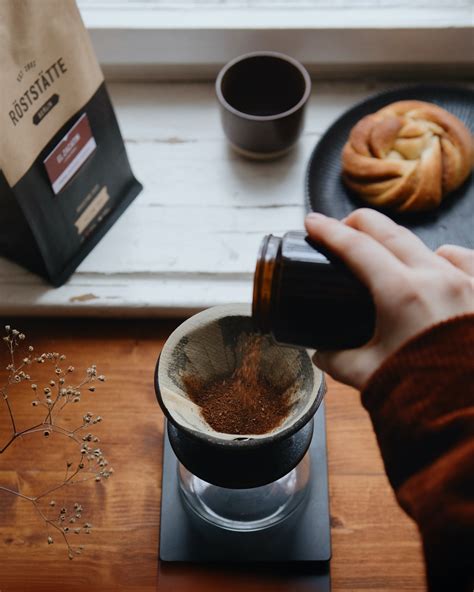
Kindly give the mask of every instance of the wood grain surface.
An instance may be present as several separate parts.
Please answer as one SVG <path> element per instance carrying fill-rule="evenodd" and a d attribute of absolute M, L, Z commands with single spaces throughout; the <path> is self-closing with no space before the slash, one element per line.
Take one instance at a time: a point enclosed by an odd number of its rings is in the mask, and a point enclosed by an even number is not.
<path fill-rule="evenodd" d="M 90 411 L 104 416 L 99 431 L 101 445 L 116 472 L 106 484 L 90 482 L 70 495 L 79 497 L 85 509 L 84 518 L 93 523 L 92 535 L 79 535 L 85 546 L 83 555 L 69 562 L 65 547 L 60 541 L 47 545 L 45 528 L 29 502 L 0 491 L 0 592 L 151 592 L 157 590 L 161 592 L 308 592 L 311 588 L 304 580 L 284 573 L 251 571 L 247 569 L 161 565 L 158 560 L 163 418 L 155 398 L 153 383 L 154 366 L 162 345 L 177 323 L 164 321 L 48 320 L 18 319 L 13 324 L 25 332 L 37 351 L 57 351 L 65 354 L 78 371 L 94 362 L 108 380 L 78 405 L 81 413 Z M 416 528 L 398 507 L 386 478 L 370 422 L 354 390 L 330 380 L 327 398 L 327 417 L 333 558 L 331 562 L 333 591 L 423 591 L 425 586 L 422 555 Z M 14 443 L 0 458 L 0 485 L 31 492 L 62 479 L 65 448 L 61 439 L 44 440 L 41 435 L 32 435 Z M 31 404 L 31 393 L 20 388 L 15 396 L 15 412 L 21 426 L 35 422 L 37 411 Z M 3 406 L 0 410 L 0 436 L 5 436 L 7 419 Z M 0 357 L 2 369 L 7 363 L 6 351 Z"/>

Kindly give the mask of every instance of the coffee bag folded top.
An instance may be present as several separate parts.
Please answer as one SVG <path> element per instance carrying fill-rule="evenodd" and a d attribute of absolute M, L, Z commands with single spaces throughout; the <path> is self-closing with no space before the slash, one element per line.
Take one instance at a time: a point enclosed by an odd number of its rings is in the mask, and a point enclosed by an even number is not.
<path fill-rule="evenodd" d="M 132 174 L 121 135 L 96 57 L 74 0 L 1 0 L 0 5 L 0 62 L 2 66 L 2 89 L 0 97 L 0 253 L 41 275 L 57 286 L 65 282 L 80 263 L 140 191 L 141 187 Z"/>

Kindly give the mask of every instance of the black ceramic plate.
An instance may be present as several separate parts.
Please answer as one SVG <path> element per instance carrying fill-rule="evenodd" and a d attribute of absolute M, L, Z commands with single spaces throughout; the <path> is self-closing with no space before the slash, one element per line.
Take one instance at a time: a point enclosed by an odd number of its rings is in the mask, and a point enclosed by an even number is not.
<path fill-rule="evenodd" d="M 307 170 L 306 183 L 306 199 L 308 211 L 316 211 L 339 219 L 345 217 L 353 210 L 364 205 L 344 185 L 341 178 L 341 152 L 352 128 L 362 117 L 378 110 L 389 103 L 400 100 L 415 99 L 434 103 L 446 109 L 458 117 L 473 133 L 474 129 L 474 91 L 468 88 L 425 85 L 418 85 L 392 90 L 373 96 L 354 106 L 333 123 L 323 136 L 313 151 Z M 389 214 L 397 223 L 402 224 L 414 232 L 428 245 L 433 249 L 445 243 L 451 243 L 474 248 L 474 182 L 472 174 L 460 188 L 444 199 L 440 207 L 435 211 L 413 214 Z"/>

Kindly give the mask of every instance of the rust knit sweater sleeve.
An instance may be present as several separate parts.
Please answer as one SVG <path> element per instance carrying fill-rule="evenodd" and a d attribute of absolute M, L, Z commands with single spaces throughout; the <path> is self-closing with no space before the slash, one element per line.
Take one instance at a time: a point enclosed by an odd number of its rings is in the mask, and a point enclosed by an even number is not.
<path fill-rule="evenodd" d="M 414 337 L 388 358 L 369 380 L 362 393 L 362 403 L 369 413 L 374 427 L 385 465 L 386 471 L 399 503 L 416 522 L 421 533 L 427 569 L 428 586 L 431 591 L 453 592 L 474 590 L 474 315 L 466 315 L 445 321 Z"/>

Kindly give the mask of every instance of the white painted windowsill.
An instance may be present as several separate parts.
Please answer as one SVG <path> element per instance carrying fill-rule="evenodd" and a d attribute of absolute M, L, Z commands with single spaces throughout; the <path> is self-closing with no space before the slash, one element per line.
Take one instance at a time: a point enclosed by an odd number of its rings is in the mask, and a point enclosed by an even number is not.
<path fill-rule="evenodd" d="M 176 0 L 175 4 L 164 0 L 78 0 L 107 78 L 137 79 L 108 84 L 135 176 L 145 185 L 142 192 L 63 287 L 56 289 L 19 267 L 0 257 L 0 315 L 24 315 L 183 316 L 216 304 L 251 301 L 252 281 L 258 247 L 263 236 L 302 228 L 304 216 L 303 182 L 308 159 L 320 136 L 337 117 L 356 102 L 393 84 L 360 82 L 321 82 L 322 75 L 398 72 L 400 79 L 412 70 L 417 76 L 430 69 L 459 76 L 472 65 L 472 3 L 462 0 L 432 1 L 438 8 L 427 8 L 425 0 L 333 0 L 279 0 L 274 3 L 287 8 L 269 10 L 270 0 L 214 0 L 223 10 L 192 10 L 192 4 L 213 4 L 213 0 Z M 221 65 L 236 55 L 258 49 L 271 49 L 286 52 L 301 60 L 315 75 L 314 91 L 308 105 L 305 132 L 294 151 L 277 162 L 253 163 L 234 155 L 223 136 L 212 82 L 195 82 L 213 79 Z M 338 8 L 310 10 L 304 7 L 313 3 Z M 247 2 L 256 6 L 250 11 L 238 8 Z M 369 5 L 385 5 L 379 12 Z M 152 82 L 172 78 L 175 82 Z"/>
<path fill-rule="evenodd" d="M 221 129 L 213 85 L 209 83 L 111 83 L 109 87 L 134 173 L 145 187 L 142 192 L 80 266 L 65 286 L 55 289 L 39 278 L 5 259 L 0 258 L 0 315 L 23 315 L 183 316 L 216 304 L 251 301 L 252 282 L 258 247 L 265 233 L 280 235 L 289 230 L 303 228 L 304 210 L 304 175 L 309 157 L 319 138 L 331 122 L 354 103 L 373 93 L 387 88 L 387 84 L 323 83 L 316 85 L 308 105 L 305 131 L 297 146 L 288 156 L 273 162 L 253 162 L 242 159 L 229 149 Z"/>

